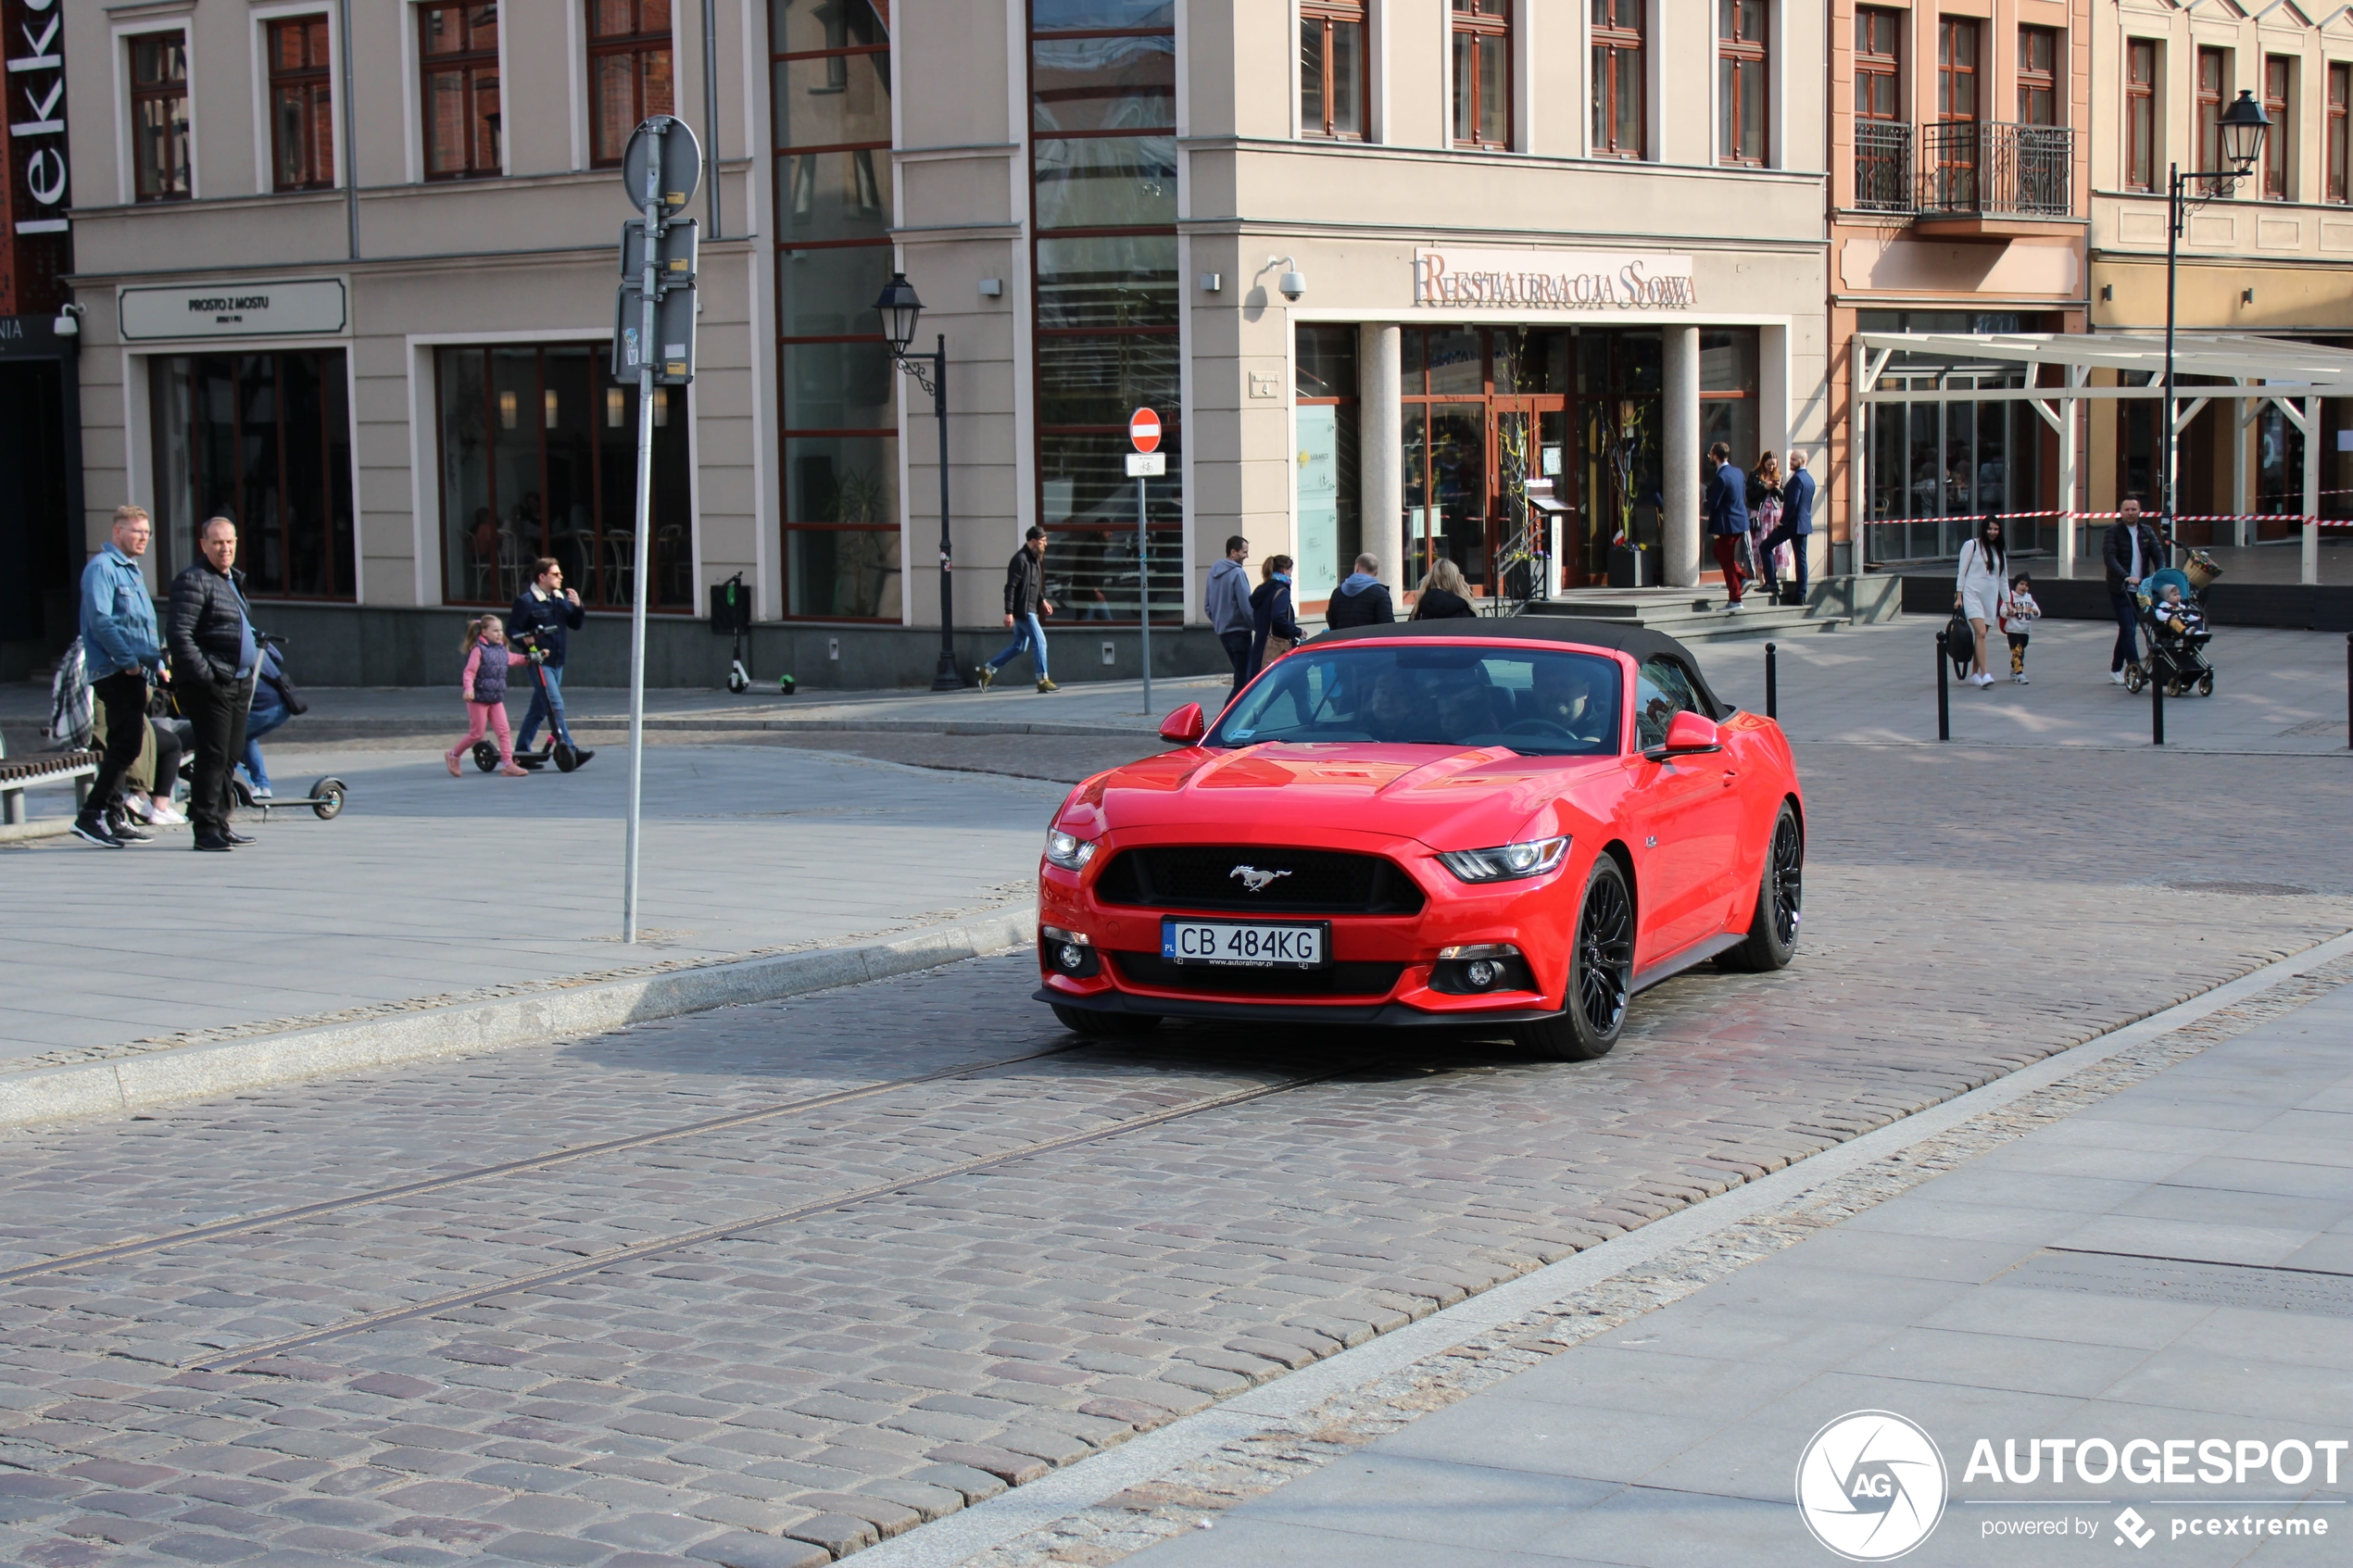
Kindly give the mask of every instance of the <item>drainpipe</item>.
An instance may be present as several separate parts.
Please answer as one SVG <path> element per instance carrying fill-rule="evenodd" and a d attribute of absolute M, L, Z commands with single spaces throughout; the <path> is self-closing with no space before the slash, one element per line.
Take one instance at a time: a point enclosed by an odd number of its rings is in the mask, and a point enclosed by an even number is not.
<path fill-rule="evenodd" d="M 353 99 L 353 47 L 350 0 L 338 0 L 338 24 L 342 37 L 342 88 L 344 156 L 348 259 L 355 262 L 360 258 L 359 223 L 357 181 L 356 114 Z"/>
<path fill-rule="evenodd" d="M 717 56 L 715 39 L 715 0 L 702 0 L 703 84 L 705 104 L 706 133 L 704 140 L 711 240 L 722 239 L 724 232 L 720 172 L 719 94 L 716 82 Z"/>

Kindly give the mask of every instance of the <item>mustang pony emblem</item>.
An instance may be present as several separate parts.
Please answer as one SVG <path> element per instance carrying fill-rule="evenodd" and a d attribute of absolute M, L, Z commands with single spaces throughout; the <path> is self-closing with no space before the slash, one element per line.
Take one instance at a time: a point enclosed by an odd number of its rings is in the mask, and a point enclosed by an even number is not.
<path fill-rule="evenodd" d="M 1229 879 L 1239 879 L 1246 890 L 1254 894 L 1262 891 L 1275 880 L 1290 875 L 1290 871 L 1262 870 L 1246 864 L 1235 866 L 1229 873 Z"/>

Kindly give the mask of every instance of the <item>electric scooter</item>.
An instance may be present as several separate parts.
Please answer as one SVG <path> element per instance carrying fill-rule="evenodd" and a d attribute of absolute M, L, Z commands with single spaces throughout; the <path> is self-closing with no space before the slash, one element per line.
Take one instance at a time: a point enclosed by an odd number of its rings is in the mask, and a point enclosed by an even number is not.
<path fill-rule="evenodd" d="M 542 752 L 516 752 L 514 759 L 518 766 L 535 771 L 552 759 L 560 772 L 570 774 L 594 754 L 575 747 L 562 730 L 556 703 L 547 698 L 543 650 L 538 644 L 539 633 L 529 632 L 517 634 L 514 640 L 525 652 L 550 718 L 548 750 Z M 475 744 L 471 752 L 479 771 L 489 773 L 498 766 L 499 755 L 496 744 L 486 737 Z"/>

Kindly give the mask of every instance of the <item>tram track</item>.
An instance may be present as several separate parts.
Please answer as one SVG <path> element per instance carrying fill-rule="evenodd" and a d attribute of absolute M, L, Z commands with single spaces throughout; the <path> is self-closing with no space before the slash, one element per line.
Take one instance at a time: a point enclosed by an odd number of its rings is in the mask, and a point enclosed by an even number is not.
<path fill-rule="evenodd" d="M 887 1180 L 751 1217 L 721 1223 L 610 1249 L 582 1261 L 507 1279 L 476 1283 L 466 1289 L 350 1318 L 326 1327 L 186 1359 L 176 1364 L 182 1371 L 231 1372 L 273 1357 L 402 1323 L 485 1304 L 509 1296 L 590 1276 L 619 1266 L 717 1241 L 736 1239 L 874 1199 L 899 1195 L 937 1183 L 1136 1133 L 1203 1113 L 1250 1103 L 1353 1074 L 1378 1064 L 1378 1059 L 1207 1097 L 1090 1130 L 1041 1140 L 921 1173 Z M 1035 1054 L 1054 1055 L 1076 1047 Z"/>
<path fill-rule="evenodd" d="M 966 1077 L 1086 1049 L 1084 1044 L 1066 1044 L 1000 1059 L 958 1065 L 612 1138 L 299 1205 L 290 1206 L 112 1244 L 0 1269 L 0 1286 L 321 1217 L 331 1214 L 685 1138 L 738 1128 L 780 1117 L 819 1110 L 928 1084 Z"/>

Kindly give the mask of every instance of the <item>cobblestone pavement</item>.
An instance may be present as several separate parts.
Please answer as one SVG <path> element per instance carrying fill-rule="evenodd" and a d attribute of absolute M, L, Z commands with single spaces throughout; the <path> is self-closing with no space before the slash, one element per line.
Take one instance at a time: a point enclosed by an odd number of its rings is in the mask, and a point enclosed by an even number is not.
<path fill-rule="evenodd" d="M 297 1562 L 815 1564 L 1013 1484 L 2353 927 L 2353 867 L 2314 835 L 2347 814 L 2347 774 L 2320 759 L 2116 758 L 1810 746 L 1802 754 L 1815 820 L 1806 946 L 1777 976 L 1688 975 L 1643 996 L 1620 1050 L 1592 1065 L 1535 1063 L 1493 1045 L 1171 1028 L 1142 1047 L 1075 1047 L 1033 1002 L 1022 959 L 447 1064 L 0 1140 L 0 1562 Z M 363 1202 L 368 1192 L 728 1116 L 730 1125 Z M 1032 1060 L 754 1120 L 749 1114 L 812 1096 L 1026 1054 Z M 215 1373 L 190 1363 L 441 1301 L 456 1303 Z M 27 1273 L 68 1253 L 243 1219 L 214 1238 Z M 1339 1071 L 1282 1093 L 1119 1131 L 1207 1099 Z M 774 1220 L 761 1228 L 663 1249 L 661 1238 Z M 1063 1147 L 960 1174 L 941 1173 L 1058 1139 Z M 828 1208 L 837 1195 L 929 1177 L 925 1185 Z M 254 1223 L 267 1210 L 334 1201 L 312 1218 Z"/>

